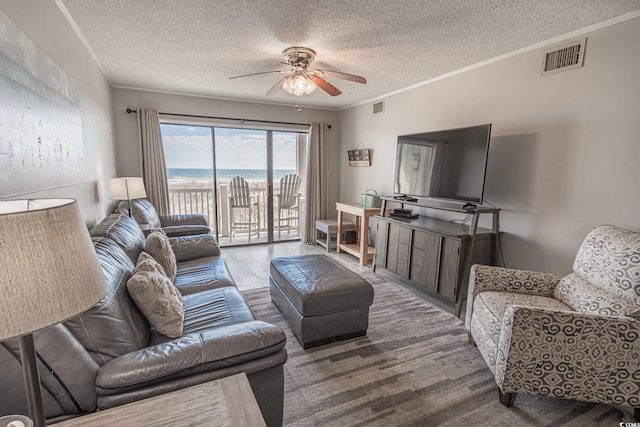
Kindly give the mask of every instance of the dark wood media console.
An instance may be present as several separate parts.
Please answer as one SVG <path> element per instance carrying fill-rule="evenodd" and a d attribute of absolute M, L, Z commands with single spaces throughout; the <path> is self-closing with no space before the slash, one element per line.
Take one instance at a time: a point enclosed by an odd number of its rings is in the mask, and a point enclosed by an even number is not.
<path fill-rule="evenodd" d="M 466 297 L 470 267 L 474 264 L 495 265 L 496 241 L 498 231 L 499 209 L 481 207 L 470 209 L 464 209 L 402 201 L 402 205 L 410 205 L 422 208 L 449 211 L 467 214 L 471 216 L 469 225 L 423 216 L 416 218 L 406 218 L 382 215 L 377 216 L 377 233 L 373 269 L 381 267 L 405 280 L 417 288 L 439 296 L 455 304 L 454 314 L 459 317 Z M 493 214 L 493 224 L 492 229 L 477 227 L 480 214 Z M 399 202 L 391 198 L 384 198 L 380 213 L 385 212 L 387 202 Z"/>

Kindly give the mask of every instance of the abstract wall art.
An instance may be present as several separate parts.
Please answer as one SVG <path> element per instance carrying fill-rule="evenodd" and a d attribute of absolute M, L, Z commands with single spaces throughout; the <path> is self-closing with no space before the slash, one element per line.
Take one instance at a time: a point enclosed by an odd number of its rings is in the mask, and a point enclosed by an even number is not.
<path fill-rule="evenodd" d="M 80 109 L 75 82 L 4 14 L 0 11 L 0 198 L 49 189 L 84 182 L 84 155 Z"/>

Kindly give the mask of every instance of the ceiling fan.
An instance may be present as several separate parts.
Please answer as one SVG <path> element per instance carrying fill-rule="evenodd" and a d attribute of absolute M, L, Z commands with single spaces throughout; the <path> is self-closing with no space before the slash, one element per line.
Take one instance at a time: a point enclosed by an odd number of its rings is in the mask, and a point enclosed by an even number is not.
<path fill-rule="evenodd" d="M 315 58 L 316 53 L 311 49 L 303 47 L 291 47 L 283 50 L 284 60 L 283 64 L 291 66 L 290 70 L 267 71 L 231 77 L 233 79 L 264 74 L 288 74 L 278 81 L 265 95 L 270 96 L 277 94 L 282 89 L 296 96 L 300 96 L 304 94 L 310 94 L 319 87 L 330 95 L 333 96 L 341 95 L 341 91 L 322 77 L 331 77 L 366 84 L 365 77 L 334 71 L 317 69 L 311 70 L 308 68 Z"/>

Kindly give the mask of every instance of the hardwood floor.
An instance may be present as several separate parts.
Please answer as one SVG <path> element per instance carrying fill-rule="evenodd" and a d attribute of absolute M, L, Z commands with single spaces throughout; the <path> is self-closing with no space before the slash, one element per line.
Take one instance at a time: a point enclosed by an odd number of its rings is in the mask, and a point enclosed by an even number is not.
<path fill-rule="evenodd" d="M 298 242 L 284 242 L 265 245 L 259 245 L 239 247 L 226 247 L 221 249 L 221 253 L 223 258 L 227 264 L 239 290 L 246 290 L 269 286 L 269 276 L 270 260 L 276 257 L 309 254 L 320 254 L 325 253 L 325 249 L 318 245 L 309 245 Z M 347 265 L 357 267 L 359 262 L 355 257 L 343 253 L 337 256 L 340 261 Z"/>
<path fill-rule="evenodd" d="M 298 242 L 282 242 L 266 245 L 257 245 L 238 247 L 225 247 L 221 249 L 221 253 L 240 291 L 260 288 L 269 286 L 269 276 L 270 260 L 275 257 L 309 254 L 319 254 L 326 253 L 324 247 L 317 245 L 309 245 Z M 394 283 L 407 289 L 419 297 L 426 300 L 433 305 L 449 313 L 453 312 L 453 306 L 415 288 L 396 281 L 393 276 L 382 269 L 378 269 L 376 274 Z M 367 270 L 371 270 L 371 262 L 365 267 L 360 266 L 357 258 L 345 253 L 338 254 L 332 249 L 332 258 L 337 260 L 357 274 Z M 461 317 L 464 318 L 464 310 Z"/>

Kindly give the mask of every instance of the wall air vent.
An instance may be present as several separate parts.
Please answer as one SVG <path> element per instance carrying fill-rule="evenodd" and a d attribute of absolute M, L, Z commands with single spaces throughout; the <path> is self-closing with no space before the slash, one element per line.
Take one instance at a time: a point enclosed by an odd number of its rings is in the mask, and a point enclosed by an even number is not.
<path fill-rule="evenodd" d="M 582 67 L 584 62 L 584 57 L 586 45 L 586 38 L 580 40 L 576 40 L 551 47 L 543 51 L 542 70 L 542 75 L 550 74 Z"/>
<path fill-rule="evenodd" d="M 379 101 L 381 102 L 374 103 L 373 106 L 373 114 L 382 113 L 384 112 L 384 101 Z"/>

